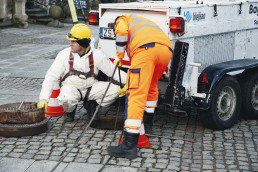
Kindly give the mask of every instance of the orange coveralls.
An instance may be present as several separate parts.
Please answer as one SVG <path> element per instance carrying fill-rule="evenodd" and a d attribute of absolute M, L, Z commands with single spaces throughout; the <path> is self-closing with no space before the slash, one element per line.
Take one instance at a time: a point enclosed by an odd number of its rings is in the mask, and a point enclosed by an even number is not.
<path fill-rule="evenodd" d="M 128 15 L 123 15 L 116 20 L 115 27 L 117 57 L 122 60 L 126 51 L 131 61 L 131 65 L 128 71 L 126 85 L 127 83 L 126 106 L 125 112 L 126 114 L 126 118 L 124 127 L 127 132 L 135 133 L 139 133 L 139 129 L 142 123 L 144 110 L 150 113 L 154 113 L 155 107 L 157 106 L 158 94 L 158 87 L 157 85 L 160 78 L 167 67 L 172 55 L 171 51 L 172 47 L 170 40 L 158 26 L 153 22 L 140 16 Z"/>

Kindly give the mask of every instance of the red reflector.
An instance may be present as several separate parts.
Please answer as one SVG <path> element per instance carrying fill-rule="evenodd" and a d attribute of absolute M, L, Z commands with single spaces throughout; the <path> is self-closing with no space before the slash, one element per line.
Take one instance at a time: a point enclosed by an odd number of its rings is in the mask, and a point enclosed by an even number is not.
<path fill-rule="evenodd" d="M 98 13 L 94 13 L 96 12 L 92 13 L 89 13 L 88 15 L 88 19 L 89 25 L 98 25 L 99 21 L 99 17 Z"/>
<path fill-rule="evenodd" d="M 207 77 L 205 73 L 202 73 L 200 78 L 200 82 L 205 83 L 206 83 L 207 85 L 208 81 Z"/>
<path fill-rule="evenodd" d="M 183 18 L 177 17 L 175 18 L 171 18 L 170 21 L 170 31 L 173 33 L 183 33 L 184 31 L 185 22 Z"/>

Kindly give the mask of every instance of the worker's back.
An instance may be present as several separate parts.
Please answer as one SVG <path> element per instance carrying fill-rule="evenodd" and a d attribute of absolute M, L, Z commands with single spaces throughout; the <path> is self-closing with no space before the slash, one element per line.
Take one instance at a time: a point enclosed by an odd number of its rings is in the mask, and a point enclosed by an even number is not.
<path fill-rule="evenodd" d="M 129 33 L 128 41 L 129 39 L 128 49 L 129 47 L 130 55 L 132 53 L 139 47 L 146 44 L 155 42 L 160 44 L 165 45 L 171 48 L 172 46 L 170 41 L 167 35 L 153 22 L 145 18 L 139 16 L 129 15 L 123 15 L 120 20 L 125 20 L 129 27 L 128 29 Z"/>

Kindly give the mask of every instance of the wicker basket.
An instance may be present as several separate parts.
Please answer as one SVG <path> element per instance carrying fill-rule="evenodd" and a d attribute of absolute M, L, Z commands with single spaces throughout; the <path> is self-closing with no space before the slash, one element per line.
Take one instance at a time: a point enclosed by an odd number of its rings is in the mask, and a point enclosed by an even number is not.
<path fill-rule="evenodd" d="M 33 102 L 25 102 L 21 103 L 15 103 L 0 105 L 0 123 L 4 123 L 21 124 L 30 124 L 40 122 L 45 118 L 44 114 L 44 110 L 43 108 L 39 109 L 37 107 L 37 103 Z"/>

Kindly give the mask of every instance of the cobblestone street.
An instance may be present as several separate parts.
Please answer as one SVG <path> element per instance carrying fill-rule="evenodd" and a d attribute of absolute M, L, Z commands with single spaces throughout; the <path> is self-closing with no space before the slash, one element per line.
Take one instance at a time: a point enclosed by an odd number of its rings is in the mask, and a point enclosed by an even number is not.
<path fill-rule="evenodd" d="M 154 130 L 154 135 L 159 137 L 150 137 L 152 149 L 139 149 L 139 157 L 133 160 L 129 160 L 122 158 L 112 158 L 102 170 L 115 172 L 126 171 L 189 171 L 193 172 L 204 171 L 258 171 L 258 120 L 249 120 L 239 119 L 238 123 L 233 128 L 222 131 L 215 131 L 204 128 L 201 123 L 198 116 L 194 110 L 187 116 L 182 116 L 175 114 L 170 114 L 160 110 L 155 117 Z M 23 102 L 37 102 L 44 76 L 56 55 L 60 50 L 69 45 L 69 42 L 65 40 L 65 36 L 69 31 L 72 25 L 67 25 L 63 28 L 53 28 L 42 25 L 36 25 L 30 24 L 28 29 L 6 28 L 0 30 L 0 105 L 8 103 Z M 79 137 L 83 130 L 87 126 L 89 119 L 85 110 L 79 105 L 75 121 L 71 123 L 65 123 L 63 126 L 63 117 L 50 118 L 49 123 L 49 127 L 47 132 L 36 136 L 17 138 L 0 138 L 0 172 L 11 172 L 38 171 L 47 172 L 51 170 Z M 108 145 L 116 145 L 122 131 L 104 130 L 90 128 L 83 136 L 77 147 L 73 149 L 55 171 L 75 172 L 80 171 L 96 171 L 100 170 L 109 158 L 106 149 Z M 92 27 L 94 35 L 97 39 L 98 27 Z"/>

